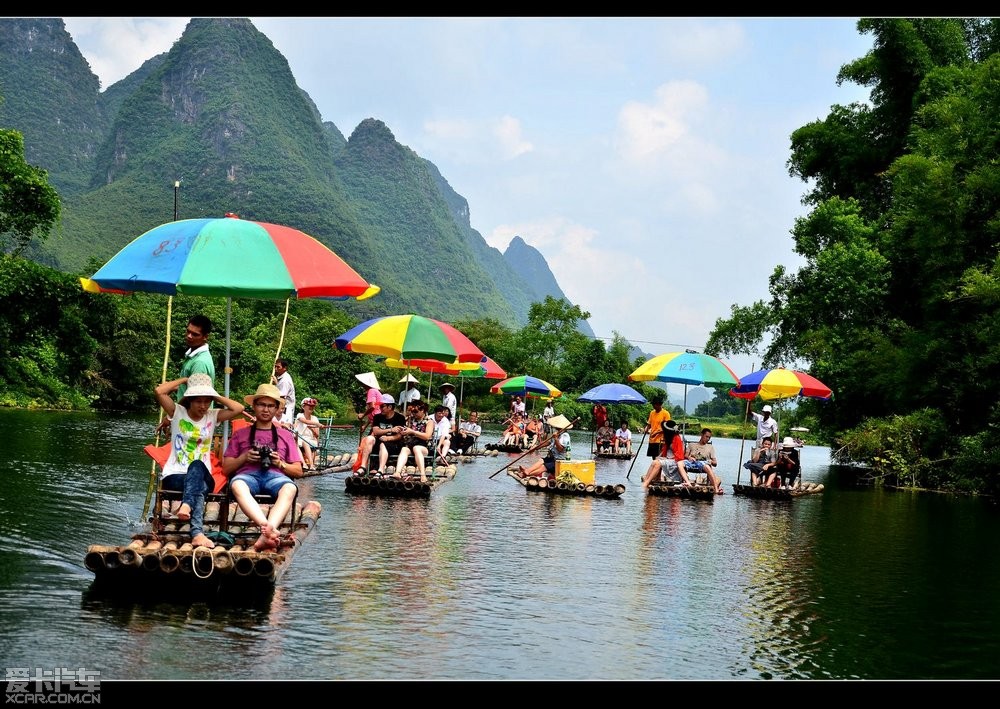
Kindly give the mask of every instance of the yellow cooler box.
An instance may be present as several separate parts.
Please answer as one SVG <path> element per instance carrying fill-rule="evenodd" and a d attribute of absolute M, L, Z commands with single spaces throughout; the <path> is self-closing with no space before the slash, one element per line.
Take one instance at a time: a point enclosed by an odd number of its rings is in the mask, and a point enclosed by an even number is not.
<path fill-rule="evenodd" d="M 567 471 L 574 475 L 577 479 L 586 484 L 594 484 L 595 480 L 595 460 L 557 460 L 555 469 L 556 477 Z"/>

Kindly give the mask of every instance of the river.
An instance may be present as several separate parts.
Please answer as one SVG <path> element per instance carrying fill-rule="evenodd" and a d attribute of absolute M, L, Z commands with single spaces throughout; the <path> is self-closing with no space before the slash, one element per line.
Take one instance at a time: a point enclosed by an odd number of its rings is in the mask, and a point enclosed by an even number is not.
<path fill-rule="evenodd" d="M 640 482 L 646 461 L 598 460 L 597 483 L 625 483 L 627 492 L 618 500 L 531 494 L 499 470 L 506 458 L 476 458 L 428 499 L 372 498 L 345 494 L 344 474 L 330 474 L 301 480 L 299 500 L 319 500 L 323 514 L 269 599 L 245 604 L 103 598 L 90 592 L 93 576 L 82 564 L 88 544 L 125 544 L 138 529 L 151 466 L 140 450 L 152 438 L 153 417 L 0 410 L 4 465 L 0 496 L 0 655 L 6 668 L 89 668 L 103 680 L 168 679 L 438 680 L 529 680 L 1000 679 L 1000 568 L 994 548 L 1000 532 L 998 507 L 977 498 L 856 487 L 844 470 L 830 466 L 828 448 L 807 446 L 802 453 L 804 481 L 824 483 L 825 492 L 782 503 L 733 496 L 742 442 L 715 439 L 726 493 L 711 503 L 643 495 Z M 574 458 L 588 458 L 590 433 L 573 433 Z M 356 441 L 353 434 L 337 433 L 346 452 Z"/>

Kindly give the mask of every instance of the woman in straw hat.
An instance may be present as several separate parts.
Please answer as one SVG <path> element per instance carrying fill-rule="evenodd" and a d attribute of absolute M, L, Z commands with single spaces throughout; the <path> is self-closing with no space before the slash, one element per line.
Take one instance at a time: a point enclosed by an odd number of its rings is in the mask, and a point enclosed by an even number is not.
<path fill-rule="evenodd" d="M 372 425 L 375 415 L 379 413 L 382 400 L 382 394 L 374 372 L 368 371 L 354 376 L 367 388 L 366 397 L 366 407 L 364 411 L 357 416 L 360 423 L 360 438 L 363 438 L 367 429 Z"/>
<path fill-rule="evenodd" d="M 171 453 L 161 471 L 161 487 L 166 490 L 183 491 L 182 503 L 177 512 L 178 519 L 189 520 L 193 546 L 214 547 L 214 543 L 203 533 L 203 520 L 206 495 L 214 490 L 215 482 L 212 476 L 211 448 L 216 424 L 238 417 L 244 410 L 243 404 L 222 396 L 215 391 L 210 376 L 202 372 L 161 384 L 155 388 L 156 399 L 170 420 Z M 171 395 L 183 384 L 187 385 L 183 397 L 176 403 Z M 210 408 L 213 400 L 226 408 Z"/>

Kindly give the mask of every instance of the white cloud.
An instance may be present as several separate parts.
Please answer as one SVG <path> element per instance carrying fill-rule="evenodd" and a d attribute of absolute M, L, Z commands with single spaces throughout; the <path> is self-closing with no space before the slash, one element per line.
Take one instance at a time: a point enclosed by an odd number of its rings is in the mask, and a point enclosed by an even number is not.
<path fill-rule="evenodd" d="M 158 18 L 128 18 L 120 17 L 102 18 L 68 17 L 63 19 L 67 30 L 88 60 L 92 70 L 100 79 L 103 90 L 137 69 L 148 59 L 169 50 L 182 33 L 190 18 L 182 17 Z"/>
<path fill-rule="evenodd" d="M 500 143 L 500 147 L 505 159 L 511 159 L 534 150 L 533 144 L 523 139 L 520 121 L 510 116 L 503 116 L 492 131 Z"/>
<path fill-rule="evenodd" d="M 704 87 L 695 81 L 670 81 L 656 89 L 655 102 L 647 104 L 636 101 L 628 101 L 619 112 L 616 142 L 619 153 L 626 161 L 640 165 L 666 159 L 681 153 L 685 141 L 692 141 L 690 122 L 700 116 L 708 102 L 708 94 Z"/>
<path fill-rule="evenodd" d="M 664 37 L 660 45 L 662 54 L 667 60 L 687 64 L 711 64 L 723 61 L 734 54 L 744 51 L 747 45 L 746 33 L 742 25 L 736 22 L 714 22 L 710 25 L 696 20 L 684 20 L 680 26 L 671 24 L 663 31 Z"/>

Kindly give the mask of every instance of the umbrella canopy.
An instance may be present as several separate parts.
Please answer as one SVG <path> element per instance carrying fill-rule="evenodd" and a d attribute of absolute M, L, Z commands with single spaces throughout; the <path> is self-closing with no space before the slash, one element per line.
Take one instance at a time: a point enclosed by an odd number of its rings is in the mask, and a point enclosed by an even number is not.
<path fill-rule="evenodd" d="M 491 393 L 526 396 L 530 395 L 554 397 L 560 397 L 563 393 L 550 383 L 535 377 L 527 375 L 522 375 L 506 379 L 492 386 Z"/>
<path fill-rule="evenodd" d="M 273 299 L 324 297 L 344 297 L 367 298 L 379 292 L 336 254 L 316 239 L 291 227 L 240 219 L 233 214 L 222 218 L 187 219 L 166 223 L 144 233 L 127 245 L 89 279 L 81 279 L 86 290 L 112 292 L 136 292 Z"/>
<path fill-rule="evenodd" d="M 132 241 L 88 279 L 80 278 L 83 288 L 90 292 L 130 293 L 135 292 L 268 299 L 319 297 L 354 297 L 361 300 L 378 293 L 380 287 L 371 285 L 333 252 L 313 237 L 291 227 L 239 219 L 236 215 L 228 214 L 223 218 L 190 219 L 169 222 L 149 230 Z M 230 378 L 230 323 L 227 316 L 224 393 L 228 397 Z"/>
<path fill-rule="evenodd" d="M 738 385 L 740 381 L 736 374 L 722 361 L 710 355 L 688 350 L 684 352 L 673 352 L 659 355 L 648 360 L 629 375 L 630 381 L 655 381 L 677 383 L 688 385 L 720 386 L 731 387 Z"/>
<path fill-rule="evenodd" d="M 752 399 L 758 396 L 766 400 L 789 398 L 800 396 L 825 399 L 832 395 L 832 390 L 820 381 L 805 372 L 778 367 L 770 369 L 764 369 L 753 372 L 741 378 L 738 385 L 729 390 L 731 395 L 739 398 Z"/>
<path fill-rule="evenodd" d="M 416 369 L 422 372 L 442 374 L 462 378 L 475 378 L 502 379 L 507 376 L 505 371 L 491 358 L 487 356 L 480 362 L 459 362 L 445 363 L 435 360 L 420 359 L 408 360 L 402 360 L 391 358 L 386 358 L 384 363 L 391 368 L 404 369 Z"/>
<path fill-rule="evenodd" d="M 452 326 L 440 321 L 412 314 L 375 318 L 362 323 L 336 338 L 334 346 L 338 349 L 402 360 L 426 359 L 439 361 L 443 363 L 458 362 L 480 363 L 485 355 L 472 341 Z"/>
<path fill-rule="evenodd" d="M 623 384 L 615 383 L 607 383 L 593 388 L 577 398 L 577 401 L 606 404 L 631 403 L 647 403 L 646 398 L 633 388 Z"/>

